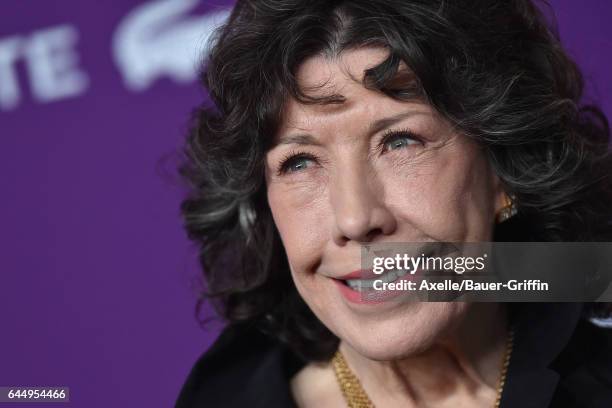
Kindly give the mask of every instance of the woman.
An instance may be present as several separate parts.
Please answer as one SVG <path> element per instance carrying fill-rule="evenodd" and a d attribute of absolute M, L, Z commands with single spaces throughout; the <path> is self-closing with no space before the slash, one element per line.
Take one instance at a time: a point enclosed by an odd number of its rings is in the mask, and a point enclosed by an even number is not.
<path fill-rule="evenodd" d="M 215 106 L 198 109 L 181 171 L 193 189 L 182 207 L 189 236 L 199 243 L 208 296 L 228 325 L 216 344 L 196 364 L 179 397 L 177 407 L 345 407 L 521 407 L 612 406 L 610 333 L 584 320 L 595 310 L 592 305 L 435 302 L 361 302 L 353 281 L 359 281 L 361 245 L 394 242 L 576 241 L 606 241 L 610 238 L 611 196 L 608 122 L 597 108 L 580 106 L 582 77 L 535 6 L 527 0 L 504 1 L 360 0 L 353 1 L 239 0 L 227 24 L 219 32 L 202 79 Z"/>

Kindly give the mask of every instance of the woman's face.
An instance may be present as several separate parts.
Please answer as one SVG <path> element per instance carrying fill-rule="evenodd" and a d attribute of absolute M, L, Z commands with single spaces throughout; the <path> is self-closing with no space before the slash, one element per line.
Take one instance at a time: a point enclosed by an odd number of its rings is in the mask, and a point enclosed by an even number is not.
<path fill-rule="evenodd" d="M 427 104 L 419 102 L 401 102 L 364 87 L 361 82 L 364 70 L 380 63 L 388 55 L 382 48 L 364 48 L 345 52 L 335 59 L 318 56 L 306 60 L 296 74 L 302 87 L 317 95 L 341 94 L 344 98 L 344 103 L 303 105 L 294 100 L 287 102 L 283 123 L 277 135 L 276 143 L 266 156 L 267 192 L 270 207 L 287 254 L 292 276 L 299 293 L 322 322 L 340 338 L 365 356 L 375 359 L 393 359 L 426 349 L 464 316 L 470 305 L 463 303 L 362 303 L 353 301 L 346 294 L 347 286 L 338 278 L 361 269 L 361 243 L 414 242 L 491 241 L 495 212 L 502 206 L 503 196 L 500 184 L 489 165 L 484 152 L 476 143 L 456 130 Z"/>

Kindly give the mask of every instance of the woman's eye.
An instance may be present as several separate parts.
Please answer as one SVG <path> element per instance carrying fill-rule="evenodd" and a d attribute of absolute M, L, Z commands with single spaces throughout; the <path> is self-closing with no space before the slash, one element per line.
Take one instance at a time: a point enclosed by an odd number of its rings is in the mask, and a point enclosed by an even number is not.
<path fill-rule="evenodd" d="M 285 159 L 281 164 L 279 170 L 279 174 L 292 173 L 302 171 L 314 165 L 315 163 L 314 159 L 307 155 L 298 155 Z"/>
<path fill-rule="evenodd" d="M 413 135 L 411 133 L 402 131 L 403 132 L 394 132 L 387 135 L 383 140 L 382 144 L 382 148 L 383 152 L 405 148 L 411 145 L 416 144 L 420 144 L 420 141 Z"/>

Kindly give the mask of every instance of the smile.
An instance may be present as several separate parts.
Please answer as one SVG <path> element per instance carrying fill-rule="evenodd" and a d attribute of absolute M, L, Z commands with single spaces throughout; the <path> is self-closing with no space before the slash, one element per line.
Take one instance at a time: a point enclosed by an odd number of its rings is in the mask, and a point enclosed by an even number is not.
<path fill-rule="evenodd" d="M 380 275 L 379 275 L 372 279 L 347 279 L 343 281 L 348 287 L 355 291 L 362 292 L 374 290 L 374 284 L 377 280 L 383 283 L 391 283 L 396 281 L 409 273 L 407 270 L 390 270 L 392 271 L 387 271 Z"/>

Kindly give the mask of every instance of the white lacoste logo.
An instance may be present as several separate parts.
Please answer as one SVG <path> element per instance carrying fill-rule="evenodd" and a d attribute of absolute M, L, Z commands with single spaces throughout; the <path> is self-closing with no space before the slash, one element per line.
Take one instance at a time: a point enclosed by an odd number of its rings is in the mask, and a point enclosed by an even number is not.
<path fill-rule="evenodd" d="M 206 49 L 207 43 L 215 29 L 226 21 L 230 10 L 225 8 L 199 16 L 188 15 L 198 5 L 198 0 L 155 0 L 140 5 L 125 16 L 116 29 L 112 44 L 114 59 L 123 77 L 125 85 L 131 90 L 138 91 L 146 89 L 156 80 L 164 76 L 169 77 L 178 82 L 186 82 L 193 81 L 197 74 L 197 70 Z"/>

